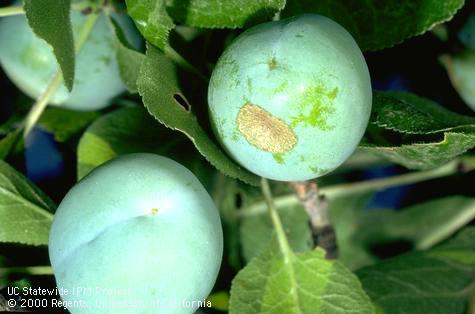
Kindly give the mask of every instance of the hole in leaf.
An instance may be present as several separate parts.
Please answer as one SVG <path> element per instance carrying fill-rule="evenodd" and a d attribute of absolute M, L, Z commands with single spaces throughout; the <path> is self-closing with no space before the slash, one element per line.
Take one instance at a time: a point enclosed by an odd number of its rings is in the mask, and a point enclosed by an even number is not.
<path fill-rule="evenodd" d="M 234 201 L 235 205 L 235 209 L 236 208 L 238 209 L 242 207 L 242 197 L 241 193 L 237 193 L 236 192 Z"/>
<path fill-rule="evenodd" d="M 173 97 L 175 99 L 176 103 L 183 107 L 187 112 L 191 111 L 191 106 L 183 96 L 179 94 L 174 94 Z"/>
<path fill-rule="evenodd" d="M 407 239 L 399 238 L 401 239 L 395 239 L 375 244 L 369 246 L 369 251 L 376 256 L 382 258 L 387 258 L 395 256 L 412 250 L 414 245 L 412 241 Z"/>
<path fill-rule="evenodd" d="M 94 10 L 90 7 L 87 7 L 81 10 L 81 12 L 82 15 L 88 15 L 92 13 L 93 11 Z"/>

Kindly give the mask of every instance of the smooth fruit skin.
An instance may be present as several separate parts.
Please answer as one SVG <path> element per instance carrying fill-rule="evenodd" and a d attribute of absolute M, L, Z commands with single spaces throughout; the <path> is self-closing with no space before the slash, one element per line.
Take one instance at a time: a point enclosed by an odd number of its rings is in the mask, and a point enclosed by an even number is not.
<path fill-rule="evenodd" d="M 120 78 L 114 45 L 114 34 L 108 23 L 105 15 L 101 13 L 89 37 L 76 58 L 75 75 L 73 90 L 69 93 L 63 83 L 50 100 L 50 104 L 76 110 L 86 111 L 99 110 L 109 105 L 112 98 L 125 91 L 126 87 Z M 18 88 L 33 99 L 38 98 L 45 90 L 51 79 L 59 68 L 51 47 L 44 41 L 36 36 L 30 28 L 24 15 L 0 18 L 0 63 L 6 73 Z M 137 48 L 140 44 L 140 37 L 134 28 L 132 21 L 124 15 L 114 15 L 129 41 Z M 75 39 L 87 16 L 79 12 L 71 11 L 71 18 Z"/>
<path fill-rule="evenodd" d="M 367 66 L 361 51 L 352 37 L 343 27 L 328 18 L 312 14 L 306 14 L 287 19 L 258 25 L 244 32 L 223 52 L 212 74 L 208 92 L 208 99 L 211 122 L 217 137 L 229 155 L 245 168 L 258 175 L 271 179 L 285 181 L 307 180 L 321 176 L 333 170 L 345 161 L 356 148 L 366 129 L 371 111 L 372 95 L 370 78 Z"/>
<path fill-rule="evenodd" d="M 197 301 L 201 301 L 208 296 L 215 282 L 220 266 L 223 250 L 223 237 L 219 214 L 212 200 L 202 185 L 189 170 L 170 159 L 156 155 L 146 153 L 125 155 L 100 166 L 73 187 L 64 198 L 55 215 L 49 237 L 49 255 L 58 288 L 68 289 L 68 294 L 62 296 L 63 300 L 75 302 L 69 309 L 73 314 L 80 313 L 193 313 L 198 306 Z M 79 306 L 80 299 L 86 302 L 88 306 Z M 193 307 L 190 301 L 196 301 Z"/>

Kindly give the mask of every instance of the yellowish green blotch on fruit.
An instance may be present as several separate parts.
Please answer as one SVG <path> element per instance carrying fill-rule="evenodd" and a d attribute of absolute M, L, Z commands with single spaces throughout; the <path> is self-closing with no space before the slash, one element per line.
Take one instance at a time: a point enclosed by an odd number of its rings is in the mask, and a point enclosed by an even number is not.
<path fill-rule="evenodd" d="M 323 16 L 312 14 L 306 14 L 287 19 L 261 24 L 249 29 L 236 38 L 223 53 L 213 71 L 208 90 L 208 98 L 210 117 L 215 134 L 225 150 L 235 161 L 255 174 L 271 179 L 285 181 L 307 180 L 321 176 L 341 165 L 356 148 L 366 129 L 371 111 L 372 93 L 369 73 L 363 55 L 351 35 L 337 23 Z"/>

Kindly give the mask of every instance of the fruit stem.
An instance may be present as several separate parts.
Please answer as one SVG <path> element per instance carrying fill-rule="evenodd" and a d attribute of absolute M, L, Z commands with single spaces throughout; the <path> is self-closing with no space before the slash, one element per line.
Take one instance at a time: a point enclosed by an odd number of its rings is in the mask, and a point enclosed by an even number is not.
<path fill-rule="evenodd" d="M 8 16 L 24 14 L 24 11 L 22 6 L 10 6 L 6 7 L 0 8 L 0 17 L 4 17 Z"/>
<path fill-rule="evenodd" d="M 25 120 L 25 124 L 23 137 L 26 139 L 33 128 L 38 121 L 46 107 L 50 99 L 60 86 L 63 80 L 63 77 L 60 69 L 58 69 L 54 76 L 48 85 L 45 91 L 36 101 L 33 105 Z M 82 26 L 75 41 L 75 54 L 77 55 L 87 40 L 91 33 L 99 15 L 96 13 L 90 13 L 85 22 Z"/>
<path fill-rule="evenodd" d="M 167 45 L 164 49 L 164 54 L 169 58 L 175 63 L 183 68 L 183 69 L 196 75 L 204 82 L 207 83 L 209 79 L 203 74 L 194 66 L 190 63 L 174 49 L 171 46 Z"/>
<path fill-rule="evenodd" d="M 276 233 L 278 242 L 280 249 L 283 254 L 285 263 L 286 262 L 287 264 L 289 256 L 291 256 L 292 251 L 289 244 L 281 221 L 274 203 L 273 198 L 269 184 L 268 180 L 264 178 L 261 178 L 261 188 L 271 219 L 274 229 Z"/>
<path fill-rule="evenodd" d="M 366 181 L 341 184 L 333 185 L 320 188 L 320 192 L 330 200 L 338 196 L 368 192 L 373 191 L 380 191 L 392 187 L 411 184 L 452 175 L 457 173 L 469 171 L 475 169 L 475 159 L 472 157 L 464 157 L 452 161 L 438 168 L 422 171 L 413 172 L 406 174 L 379 179 L 375 179 Z M 286 207 L 300 204 L 300 202 L 293 192 L 290 194 L 281 196 L 274 199 L 275 204 L 279 207 Z M 239 212 L 239 216 L 251 216 L 256 214 L 260 214 L 266 210 L 266 203 L 259 202 Z"/>

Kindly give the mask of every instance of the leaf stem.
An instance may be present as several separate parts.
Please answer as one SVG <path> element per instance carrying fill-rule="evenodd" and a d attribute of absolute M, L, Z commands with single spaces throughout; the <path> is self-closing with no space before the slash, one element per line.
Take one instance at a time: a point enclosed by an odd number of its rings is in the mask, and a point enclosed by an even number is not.
<path fill-rule="evenodd" d="M 461 164 L 466 166 L 465 171 L 475 169 L 472 158 L 461 158 L 463 159 L 454 160 L 438 168 L 423 171 L 419 171 L 387 178 L 369 180 L 367 181 L 339 184 L 320 188 L 320 193 L 331 199 L 343 195 L 353 194 L 374 191 L 380 191 L 391 187 L 412 184 L 432 179 L 448 176 L 459 172 Z M 293 192 L 292 193 L 275 198 L 274 201 L 278 208 L 301 204 Z M 266 209 L 266 203 L 260 202 L 238 212 L 238 216 L 250 216 L 263 213 Z"/>
<path fill-rule="evenodd" d="M 9 16 L 25 14 L 22 6 L 6 6 L 8 7 L 4 7 L 0 8 L 0 17 L 4 17 Z"/>
<path fill-rule="evenodd" d="M 264 178 L 261 178 L 261 188 L 273 225 L 276 233 L 278 242 L 280 249 L 283 254 L 285 263 L 288 263 L 292 251 L 289 244 L 281 221 L 274 203 L 271 191 L 268 180 Z"/>
<path fill-rule="evenodd" d="M 27 116 L 25 120 L 25 125 L 23 137 L 26 139 L 31 131 L 34 127 L 43 112 L 46 108 L 49 100 L 59 87 L 62 81 L 62 75 L 59 69 L 55 74 L 53 78 L 48 85 L 45 91 L 36 101 L 33 105 Z"/>
<path fill-rule="evenodd" d="M 164 49 L 164 54 L 169 58 L 175 63 L 183 68 L 183 69 L 196 75 L 204 82 L 207 83 L 209 79 L 203 74 L 194 66 L 190 63 L 174 49 L 171 46 L 167 45 Z"/>
<path fill-rule="evenodd" d="M 420 238 L 415 244 L 415 249 L 421 250 L 425 250 L 430 248 L 437 244 L 446 239 L 456 231 L 459 230 L 473 220 L 474 214 L 472 208 L 467 208 L 462 212 L 450 218 L 445 220 L 444 223 L 436 227 L 432 228 L 432 231 L 425 234 L 425 236 Z"/>
<path fill-rule="evenodd" d="M 41 275 L 52 275 L 53 271 L 51 266 L 28 266 L 26 267 L 6 267 L 0 268 L 0 275 L 4 276 L 7 274 L 13 274 L 11 273 L 18 274 Z"/>
<path fill-rule="evenodd" d="M 325 187 L 320 190 L 329 197 L 336 197 L 344 194 L 353 193 L 359 193 L 371 191 L 380 191 L 390 187 L 412 184 L 428 180 L 446 176 L 457 173 L 459 170 L 460 160 L 455 160 L 440 167 L 433 169 L 422 171 L 418 171 L 396 176 L 386 178 L 370 180 L 362 182 L 348 183 Z"/>
<path fill-rule="evenodd" d="M 48 85 L 45 91 L 36 101 L 33 105 L 25 120 L 25 124 L 23 137 L 26 139 L 46 108 L 50 99 L 54 94 L 60 86 L 63 81 L 62 71 L 59 68 Z M 86 42 L 92 31 L 99 15 L 96 13 L 92 13 L 88 15 L 86 20 L 79 31 L 78 35 L 75 41 L 75 51 L 76 55 L 77 55 Z"/>
<path fill-rule="evenodd" d="M 78 54 L 89 37 L 92 32 L 92 31 L 99 16 L 98 12 L 94 13 L 92 13 L 88 15 L 88 17 L 84 23 L 79 31 L 77 38 L 75 42 L 75 53 Z"/>

